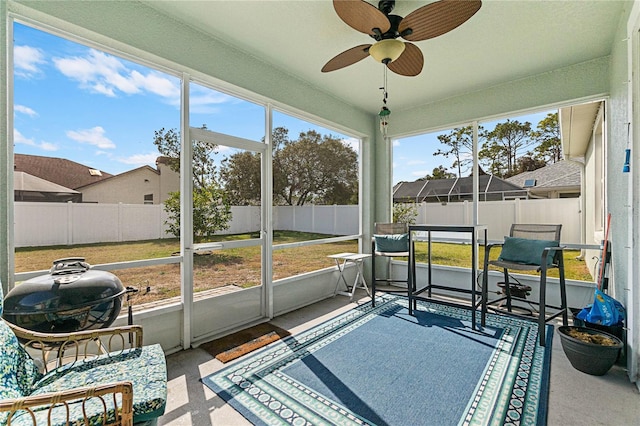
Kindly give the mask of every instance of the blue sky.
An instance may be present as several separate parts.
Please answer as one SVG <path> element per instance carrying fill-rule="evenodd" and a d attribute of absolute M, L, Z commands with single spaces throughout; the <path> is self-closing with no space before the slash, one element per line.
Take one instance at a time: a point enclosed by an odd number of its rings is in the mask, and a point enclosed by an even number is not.
<path fill-rule="evenodd" d="M 120 173 L 145 165 L 154 167 L 158 152 L 153 143 L 154 130 L 179 128 L 180 80 L 176 77 L 30 27 L 17 23 L 14 27 L 14 149 L 16 153 L 65 158 L 114 174 Z M 211 130 L 258 141 L 264 137 L 264 109 L 260 106 L 192 83 L 190 97 L 191 126 L 199 127 L 204 124 Z M 393 181 L 412 181 L 431 173 L 440 163 L 449 167 L 451 160 L 433 156 L 439 145 L 438 132 L 394 141 Z M 343 135 L 280 113 L 274 113 L 274 126 L 287 126 L 291 139 L 310 129 L 340 137 L 357 150 L 357 142 Z M 547 115 L 543 113 L 515 118 L 521 121 L 530 121 L 533 127 Z M 485 128 L 495 127 L 495 123 L 482 123 Z M 225 155 L 224 147 L 219 154 Z"/>
<path fill-rule="evenodd" d="M 453 162 L 453 158 L 433 155 L 442 145 L 437 138 L 438 135 L 447 134 L 451 131 L 447 130 L 422 135 L 404 138 L 394 141 L 393 151 L 394 153 L 393 165 L 394 175 L 393 182 L 394 184 L 400 181 L 414 181 L 429 174 L 441 164 L 449 169 Z M 517 120 L 521 122 L 529 121 L 534 130 L 540 121 L 545 118 L 548 113 L 553 111 L 545 111 L 538 113 L 510 117 L 511 120 Z M 479 123 L 485 130 L 490 130 L 494 128 L 497 123 L 505 120 L 499 120 Z M 455 174 L 456 170 L 451 169 Z"/>
<path fill-rule="evenodd" d="M 161 129 L 179 129 L 180 80 L 173 76 L 27 26 L 16 23 L 14 27 L 14 149 L 16 153 L 65 158 L 114 174 L 120 173 L 146 164 L 155 167 L 155 160 L 159 154 L 153 143 L 154 131 Z M 264 107 L 192 83 L 190 97 L 190 125 L 197 127 L 206 124 L 209 129 L 257 141 L 264 137 Z M 291 138 L 311 129 L 345 138 L 347 143 L 353 146 L 353 141 L 340 134 L 280 113 L 274 113 L 274 125 L 287 127 Z M 219 152 L 224 156 L 225 148 Z"/>

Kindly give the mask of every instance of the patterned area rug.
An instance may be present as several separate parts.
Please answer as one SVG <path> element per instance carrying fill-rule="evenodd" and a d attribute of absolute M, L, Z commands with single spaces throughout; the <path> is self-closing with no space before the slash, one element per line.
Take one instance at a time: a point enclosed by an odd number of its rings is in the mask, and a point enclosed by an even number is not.
<path fill-rule="evenodd" d="M 406 296 L 383 295 L 373 309 L 369 304 L 360 306 L 303 333 L 283 339 L 201 380 L 254 424 L 333 425 L 398 425 L 421 424 L 456 425 L 513 424 L 544 425 L 546 421 L 553 326 L 548 326 L 546 347 L 538 346 L 538 325 L 532 321 L 501 315 L 488 314 L 486 327 L 482 332 L 470 330 L 470 309 L 428 302 L 419 302 L 415 316 L 408 316 Z"/>

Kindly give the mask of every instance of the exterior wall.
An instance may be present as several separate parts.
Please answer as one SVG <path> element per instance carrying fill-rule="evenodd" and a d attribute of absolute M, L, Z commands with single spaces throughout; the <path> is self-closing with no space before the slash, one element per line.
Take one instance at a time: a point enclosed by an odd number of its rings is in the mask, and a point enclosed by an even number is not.
<path fill-rule="evenodd" d="M 604 237 L 604 205 L 602 187 L 602 172 L 604 168 L 603 159 L 604 140 L 602 138 L 603 117 L 600 113 L 595 124 L 593 133 L 584 158 L 585 163 L 584 168 L 584 187 L 589 189 L 584 192 L 584 208 L 585 244 L 600 244 Z M 587 250 L 584 254 L 585 259 L 590 259 L 595 256 L 599 256 L 599 251 Z M 596 265 L 591 262 L 587 262 L 591 267 L 591 272 L 594 277 Z"/>
<path fill-rule="evenodd" d="M 169 196 L 169 192 L 176 192 L 180 190 L 180 174 L 175 172 L 167 165 L 163 163 L 158 163 L 157 165 L 159 173 L 159 194 L 158 201 L 154 196 L 154 203 L 159 203 L 161 204 L 165 202 Z"/>
<path fill-rule="evenodd" d="M 115 204 L 119 203 L 130 204 L 144 204 L 144 196 L 147 194 L 153 194 L 153 204 L 159 204 L 160 196 L 160 175 L 147 166 L 118 175 L 95 184 L 80 189 L 83 196 L 83 202 L 88 203 L 108 203 Z"/>
<path fill-rule="evenodd" d="M 627 365 L 630 378 L 640 387 L 640 280 L 640 268 L 638 260 L 640 256 L 640 176 L 638 168 L 640 164 L 640 116 L 638 112 L 638 103 L 640 103 L 640 80 L 639 75 L 640 53 L 640 4 L 635 1 L 626 7 L 634 10 L 627 12 L 614 41 L 612 60 L 612 72 L 610 77 L 611 99 L 608 115 L 607 183 L 608 211 L 612 212 L 612 256 L 613 264 L 615 297 L 627 307 L 627 340 L 629 348 Z M 626 148 L 630 148 L 633 155 L 630 173 L 622 173 Z"/>

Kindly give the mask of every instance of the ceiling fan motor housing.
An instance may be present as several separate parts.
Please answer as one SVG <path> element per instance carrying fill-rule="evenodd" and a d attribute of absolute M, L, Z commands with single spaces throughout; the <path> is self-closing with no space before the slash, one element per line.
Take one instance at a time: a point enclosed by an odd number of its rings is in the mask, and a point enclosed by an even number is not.
<path fill-rule="evenodd" d="M 395 5 L 395 0 L 380 0 L 378 4 L 378 9 L 387 15 L 394 9 Z"/>

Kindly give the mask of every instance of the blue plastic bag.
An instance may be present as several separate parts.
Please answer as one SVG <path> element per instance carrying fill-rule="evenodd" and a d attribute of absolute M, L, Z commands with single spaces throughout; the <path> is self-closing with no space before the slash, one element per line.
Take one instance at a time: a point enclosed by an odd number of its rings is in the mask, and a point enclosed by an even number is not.
<path fill-rule="evenodd" d="M 596 288 L 594 298 L 594 303 L 582 309 L 575 317 L 579 319 L 593 324 L 597 324 L 607 326 L 614 326 L 623 324 L 625 317 L 625 309 L 621 303 L 610 296 L 604 293 L 600 290 Z"/>

